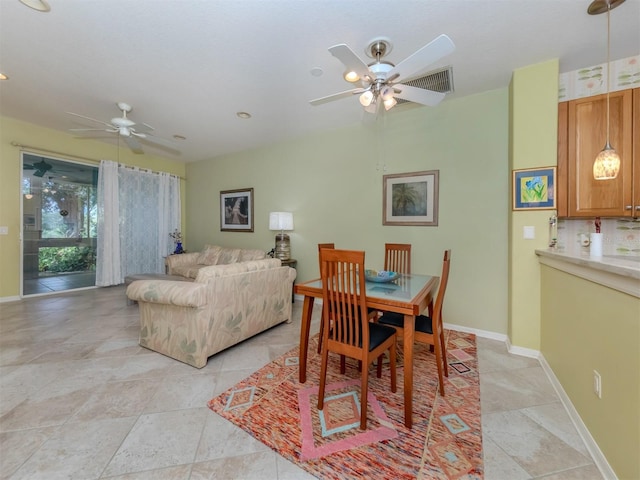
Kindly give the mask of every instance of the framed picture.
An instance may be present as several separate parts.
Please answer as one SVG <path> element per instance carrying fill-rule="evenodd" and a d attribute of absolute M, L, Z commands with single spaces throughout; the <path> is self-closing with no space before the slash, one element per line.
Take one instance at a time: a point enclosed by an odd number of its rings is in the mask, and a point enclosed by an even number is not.
<path fill-rule="evenodd" d="M 513 210 L 556 209 L 555 192 L 555 185 L 556 167 L 543 167 L 541 168 L 513 170 L 513 183 L 512 187 L 513 195 Z"/>
<path fill-rule="evenodd" d="M 439 170 L 398 174 L 383 175 L 383 225 L 414 226 L 438 226 L 438 198 Z"/>
<path fill-rule="evenodd" d="M 220 192 L 221 226 L 221 231 L 254 232 L 253 197 L 253 188 L 244 188 L 246 189 L 229 190 Z"/>

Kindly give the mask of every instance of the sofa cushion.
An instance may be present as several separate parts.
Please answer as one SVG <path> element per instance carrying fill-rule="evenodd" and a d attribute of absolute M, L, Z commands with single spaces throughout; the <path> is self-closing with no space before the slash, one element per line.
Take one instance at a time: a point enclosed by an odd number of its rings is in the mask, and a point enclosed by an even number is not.
<path fill-rule="evenodd" d="M 240 262 L 224 265 L 206 266 L 199 271 L 195 281 L 198 283 L 205 283 L 212 279 L 232 275 L 248 272 L 280 267 L 282 262 L 278 259 L 270 259 L 272 258 L 252 261 Z"/>
<path fill-rule="evenodd" d="M 172 274 L 177 275 L 191 279 L 195 279 L 197 277 L 199 270 L 205 267 L 207 267 L 210 265 L 200 264 L 188 264 L 186 265 L 179 265 L 172 268 Z"/>
<path fill-rule="evenodd" d="M 223 247 L 212 245 L 206 245 L 198 257 L 197 263 L 201 265 L 216 265 L 217 260 L 221 250 L 223 249 Z"/>
<path fill-rule="evenodd" d="M 267 256 L 265 251 L 256 249 L 241 249 L 239 259 L 240 262 L 248 261 L 265 259 Z"/>
<path fill-rule="evenodd" d="M 197 263 L 201 265 L 223 265 L 238 262 L 241 254 L 241 249 L 228 248 L 212 245 L 205 245 L 204 249 L 199 255 Z"/>

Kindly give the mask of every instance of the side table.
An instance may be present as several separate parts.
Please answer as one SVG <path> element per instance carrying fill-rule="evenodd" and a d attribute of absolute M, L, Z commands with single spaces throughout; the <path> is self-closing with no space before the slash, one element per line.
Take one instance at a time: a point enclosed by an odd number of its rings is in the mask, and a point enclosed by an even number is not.
<path fill-rule="evenodd" d="M 285 260 L 281 259 L 281 262 L 282 266 L 287 266 L 294 269 L 297 269 L 297 260 L 295 259 L 290 258 Z M 292 303 L 294 303 L 294 296 L 293 285 L 292 288 Z M 295 285 L 295 281 L 294 279 L 294 283 Z"/>

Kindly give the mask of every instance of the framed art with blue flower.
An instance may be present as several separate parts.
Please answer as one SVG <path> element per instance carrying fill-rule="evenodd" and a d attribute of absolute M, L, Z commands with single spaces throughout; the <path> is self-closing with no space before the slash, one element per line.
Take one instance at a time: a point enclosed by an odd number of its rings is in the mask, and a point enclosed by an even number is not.
<path fill-rule="evenodd" d="M 540 168 L 513 170 L 513 210 L 532 210 L 555 209 L 556 205 L 555 183 L 556 179 L 556 167 L 544 167 Z"/>

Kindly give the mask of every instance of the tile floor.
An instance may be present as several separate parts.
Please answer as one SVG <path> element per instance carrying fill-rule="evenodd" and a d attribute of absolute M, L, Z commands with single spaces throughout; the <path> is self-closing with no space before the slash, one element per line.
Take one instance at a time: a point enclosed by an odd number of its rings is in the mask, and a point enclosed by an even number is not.
<path fill-rule="evenodd" d="M 299 333 L 301 302 L 294 303 L 293 323 L 280 325 L 209 359 L 207 366 L 199 370 L 138 346 L 138 305 L 127 306 L 123 286 L 77 291 L 0 304 L 0 479 L 154 479 L 305 479 L 313 478 L 205 407 L 208 400 L 296 345 Z M 602 478 L 537 361 L 508 354 L 502 342 L 478 338 L 481 387 L 486 480 L 543 478 L 557 480 Z"/>
<path fill-rule="evenodd" d="M 45 274 L 41 275 L 36 278 L 25 278 L 23 282 L 23 295 L 48 294 L 54 292 L 58 292 L 73 289 L 83 288 L 95 286 L 95 272 L 71 272 L 73 273 L 51 274 Z"/>

